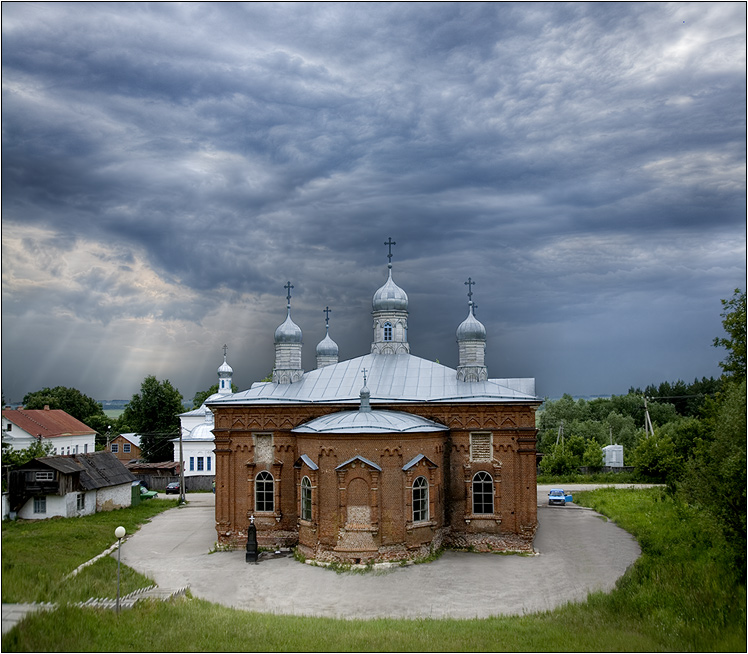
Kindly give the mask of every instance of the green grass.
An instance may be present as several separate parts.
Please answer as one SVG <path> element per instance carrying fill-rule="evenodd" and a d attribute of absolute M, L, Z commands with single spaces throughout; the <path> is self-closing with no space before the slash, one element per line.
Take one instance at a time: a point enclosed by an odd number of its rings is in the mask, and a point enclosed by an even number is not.
<path fill-rule="evenodd" d="M 111 557 L 104 557 L 70 579 L 64 578 L 80 565 L 96 556 L 117 541 L 113 531 L 121 524 L 130 535 L 142 524 L 157 514 L 176 505 L 176 501 L 154 499 L 142 503 L 136 507 L 107 512 L 76 518 L 7 522 L 2 522 L 2 603 L 51 602 L 82 602 L 92 597 L 116 597 L 116 561 Z M 150 580 L 125 566 L 121 566 L 121 595 L 152 584 Z"/>
<path fill-rule="evenodd" d="M 613 593 L 593 593 L 586 602 L 566 605 L 554 611 L 517 617 L 501 617 L 479 620 L 343 620 L 260 614 L 230 609 L 189 597 L 168 602 L 144 601 L 117 616 L 111 611 L 63 607 L 54 612 L 33 614 L 2 639 L 2 651 L 466 651 L 746 651 L 746 609 L 744 580 L 735 578 L 722 557 L 720 543 L 706 518 L 674 503 L 662 490 L 604 490 L 581 494 L 574 500 L 593 506 L 636 536 L 642 547 L 642 556 L 622 578 Z"/>

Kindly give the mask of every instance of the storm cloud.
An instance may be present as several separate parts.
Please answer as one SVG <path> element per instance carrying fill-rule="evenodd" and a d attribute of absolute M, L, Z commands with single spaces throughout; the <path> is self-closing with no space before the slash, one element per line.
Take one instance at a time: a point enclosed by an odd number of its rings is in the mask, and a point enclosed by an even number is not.
<path fill-rule="evenodd" d="M 314 345 L 324 337 L 324 306 L 331 306 L 330 332 L 345 359 L 370 351 L 372 294 L 386 280 L 386 239 L 394 239 L 394 278 L 410 297 L 409 340 L 413 354 L 456 366 L 455 329 L 467 313 L 466 278 L 475 279 L 476 314 L 489 332 L 486 359 L 490 377 L 536 377 L 539 395 L 624 393 L 631 386 L 719 374 L 720 301 L 745 284 L 746 174 L 746 9 L 743 3 L 3 3 L 2 8 L 2 391 L 9 402 L 44 386 L 71 385 L 98 399 L 130 398 L 147 374 L 170 379 L 187 398 L 215 383 L 224 342 L 240 389 L 267 375 L 273 366 L 273 329 L 285 319 L 285 281 L 294 283 L 293 316 L 304 332 L 304 366 L 314 368 Z"/>

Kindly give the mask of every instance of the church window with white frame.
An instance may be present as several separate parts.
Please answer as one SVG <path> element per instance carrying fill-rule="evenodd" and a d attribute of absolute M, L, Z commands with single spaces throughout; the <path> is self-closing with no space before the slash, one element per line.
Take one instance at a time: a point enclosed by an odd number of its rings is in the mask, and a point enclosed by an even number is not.
<path fill-rule="evenodd" d="M 420 476 L 414 480 L 412 490 L 413 522 L 421 522 L 429 520 L 429 494 L 428 483 L 424 476 Z"/>
<path fill-rule="evenodd" d="M 472 483 L 472 496 L 473 514 L 494 514 L 494 487 L 492 478 L 486 471 L 480 471 L 474 475 Z"/>
<path fill-rule="evenodd" d="M 393 341 L 393 325 L 389 322 L 385 322 L 383 328 L 383 341 Z"/>
<path fill-rule="evenodd" d="M 274 512 L 274 480 L 271 474 L 266 471 L 262 471 L 257 476 L 255 480 L 255 512 Z"/>

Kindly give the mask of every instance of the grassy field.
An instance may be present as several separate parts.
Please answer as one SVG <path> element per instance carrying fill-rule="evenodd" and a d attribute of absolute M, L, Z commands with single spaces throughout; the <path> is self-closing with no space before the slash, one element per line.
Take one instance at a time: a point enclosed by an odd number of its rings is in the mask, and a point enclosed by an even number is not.
<path fill-rule="evenodd" d="M 143 502 L 137 507 L 96 514 L 78 518 L 7 522 L 2 523 L 2 603 L 51 602 L 79 602 L 94 597 L 116 597 L 116 561 L 110 557 L 104 557 L 72 578 L 66 579 L 67 575 L 83 563 L 91 559 L 116 542 L 114 531 L 121 524 L 130 535 L 143 523 L 160 512 L 178 505 L 176 500 L 154 499 Z M 121 566 L 121 595 L 154 583 L 126 566 Z"/>
<path fill-rule="evenodd" d="M 612 594 L 592 593 L 584 603 L 570 604 L 553 611 L 519 617 L 499 617 L 481 620 L 342 620 L 268 615 L 233 610 L 188 597 L 169 602 L 145 601 L 117 616 L 111 611 L 67 607 L 30 616 L 2 639 L 2 651 L 501 651 L 746 651 L 746 600 L 744 579 L 737 579 L 721 557 L 721 545 L 707 519 L 675 504 L 662 490 L 604 490 L 579 494 L 574 501 L 592 506 L 636 536 L 644 554 L 620 580 Z M 7 556 L 3 529 L 3 566 Z"/>

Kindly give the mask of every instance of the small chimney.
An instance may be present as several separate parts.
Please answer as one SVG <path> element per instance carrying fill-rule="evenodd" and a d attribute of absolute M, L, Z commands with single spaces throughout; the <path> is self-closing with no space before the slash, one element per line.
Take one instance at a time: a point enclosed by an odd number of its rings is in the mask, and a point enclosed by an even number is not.
<path fill-rule="evenodd" d="M 44 409 L 45 411 L 49 411 L 50 409 L 49 405 L 44 405 Z"/>

